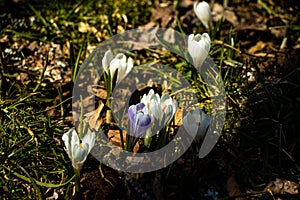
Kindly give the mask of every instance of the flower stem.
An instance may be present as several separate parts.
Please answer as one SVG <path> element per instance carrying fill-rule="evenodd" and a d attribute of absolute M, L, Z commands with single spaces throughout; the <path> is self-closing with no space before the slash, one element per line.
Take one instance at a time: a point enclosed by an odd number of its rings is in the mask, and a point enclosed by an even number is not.
<path fill-rule="evenodd" d="M 111 115 L 111 97 L 112 89 L 111 78 L 110 74 L 105 74 L 105 81 L 107 93 L 107 100 L 106 105 L 108 108 L 108 110 L 106 112 L 106 122 L 109 126 L 110 125 L 112 116 Z"/>
<path fill-rule="evenodd" d="M 109 125 L 111 123 L 112 113 L 111 115 L 111 110 L 107 110 L 106 113 L 106 123 Z"/>
<path fill-rule="evenodd" d="M 80 120 L 79 129 L 80 127 L 79 134 L 79 138 L 82 139 L 83 135 L 83 100 L 81 94 L 80 96 Z"/>
<path fill-rule="evenodd" d="M 75 191 L 78 192 L 79 192 L 80 188 L 80 171 L 76 169 L 74 169 L 75 173 Z"/>
<path fill-rule="evenodd" d="M 123 132 L 120 128 L 119 130 L 120 136 L 122 149 L 124 150 L 125 146 L 124 148 L 124 143 Z"/>

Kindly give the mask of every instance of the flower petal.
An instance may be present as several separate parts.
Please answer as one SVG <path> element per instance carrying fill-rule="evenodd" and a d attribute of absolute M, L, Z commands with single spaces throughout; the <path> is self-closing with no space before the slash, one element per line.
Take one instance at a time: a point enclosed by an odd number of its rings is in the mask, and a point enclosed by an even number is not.
<path fill-rule="evenodd" d="M 86 143 L 82 145 L 82 147 L 79 146 L 81 145 L 75 145 L 73 151 L 73 155 L 72 164 L 75 169 L 79 171 L 80 171 L 87 157 L 89 148 L 89 144 Z"/>
<path fill-rule="evenodd" d="M 201 140 L 205 135 L 206 132 L 210 124 L 210 115 L 208 115 L 203 112 L 201 117 L 202 119 L 200 123 L 200 126 L 198 127 L 197 134 L 195 138 L 195 142 L 196 140 L 197 142 Z"/>
<path fill-rule="evenodd" d="M 126 75 L 131 71 L 134 65 L 133 59 L 130 57 L 127 59 L 127 68 L 125 74 Z"/>
<path fill-rule="evenodd" d="M 151 99 L 154 94 L 154 90 L 152 89 L 148 92 L 147 96 L 145 93 L 143 96 L 141 100 L 141 103 L 142 101 L 145 105 L 149 104 L 147 103 L 150 102 Z"/>
<path fill-rule="evenodd" d="M 113 79 L 115 75 L 116 70 L 119 69 L 120 65 L 121 65 L 120 62 L 120 58 L 119 60 L 116 56 L 110 63 L 110 67 L 109 69 L 111 77 L 111 79 Z"/>
<path fill-rule="evenodd" d="M 145 114 L 139 115 L 141 114 L 137 115 L 136 121 L 135 125 L 136 125 L 135 129 L 135 133 L 136 137 L 140 137 L 143 134 L 150 128 L 152 121 L 152 120 L 151 116 L 147 114 Z"/>
<path fill-rule="evenodd" d="M 152 117 L 148 114 L 148 110 L 144 103 L 138 103 L 140 104 L 132 105 L 130 106 L 128 110 L 128 117 L 130 121 L 130 129 L 131 133 L 135 135 L 136 137 L 140 137 L 142 134 L 146 132 L 151 125 L 152 121 Z"/>
<path fill-rule="evenodd" d="M 80 145 L 76 144 L 73 149 L 73 161 L 74 163 L 79 162 L 85 161 L 86 158 L 88 154 L 89 144 L 87 143 L 83 144 L 82 143 L 82 148 Z"/>
<path fill-rule="evenodd" d="M 72 154 L 73 148 L 75 144 L 79 144 L 79 140 L 78 135 L 75 129 L 72 128 L 66 132 L 62 137 L 62 139 L 64 142 L 65 146 L 65 150 L 67 153 L 70 159 L 72 159 Z"/>
<path fill-rule="evenodd" d="M 102 60 L 102 65 L 104 69 L 105 72 L 108 73 L 108 65 L 109 67 L 111 60 L 112 62 L 113 56 L 113 55 L 111 51 L 109 50 L 107 51 L 106 51 Z"/>
<path fill-rule="evenodd" d="M 129 107 L 128 112 L 128 117 L 130 121 L 134 121 L 136 112 L 136 107 L 137 106 L 133 105 Z"/>
<path fill-rule="evenodd" d="M 83 145 L 87 144 L 89 145 L 88 154 L 94 146 L 95 142 L 95 132 L 90 133 L 92 134 L 87 134 L 83 137 L 82 142 Z"/>
<path fill-rule="evenodd" d="M 152 100 L 150 102 L 150 112 L 151 114 L 155 119 L 160 121 L 160 120 L 162 117 L 163 112 L 161 106 L 158 101 Z"/>
<path fill-rule="evenodd" d="M 197 130 L 197 126 L 195 124 L 194 117 L 190 112 L 186 114 L 183 119 L 183 125 L 188 134 L 192 136 L 192 137 L 195 136 L 196 136 Z"/>

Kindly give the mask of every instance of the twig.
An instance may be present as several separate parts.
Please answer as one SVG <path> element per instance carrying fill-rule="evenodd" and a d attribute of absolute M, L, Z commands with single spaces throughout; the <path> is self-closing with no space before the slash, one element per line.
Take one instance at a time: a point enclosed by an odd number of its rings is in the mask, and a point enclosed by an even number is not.
<path fill-rule="evenodd" d="M 99 166 L 99 170 L 102 178 L 107 182 L 113 187 L 115 186 L 111 183 L 111 181 L 106 178 L 105 177 L 102 171 L 101 164 Z"/>
<path fill-rule="evenodd" d="M 228 44 L 227 44 L 220 40 L 215 40 L 211 42 L 215 44 L 223 45 L 228 48 L 232 49 L 241 54 L 242 52 L 242 51 Z"/>
<path fill-rule="evenodd" d="M 2 97 L 2 93 L 4 88 L 6 87 L 4 87 L 5 81 L 5 76 L 4 78 L 5 70 L 5 66 L 4 61 L 2 55 L 2 48 L 0 45 L 0 61 L 1 65 L 0 70 L 0 98 Z"/>

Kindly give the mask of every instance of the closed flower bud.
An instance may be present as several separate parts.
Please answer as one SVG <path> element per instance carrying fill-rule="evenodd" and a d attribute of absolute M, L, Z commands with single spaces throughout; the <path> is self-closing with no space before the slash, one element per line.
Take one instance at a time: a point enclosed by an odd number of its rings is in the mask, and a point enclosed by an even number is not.
<path fill-rule="evenodd" d="M 208 3 L 204 1 L 203 1 L 199 3 L 194 3 L 194 12 L 195 12 L 197 17 L 199 18 L 201 22 L 205 27 L 207 29 L 209 29 L 211 25 L 212 28 L 212 20 L 211 9 Z"/>
<path fill-rule="evenodd" d="M 198 69 L 200 69 L 204 61 L 208 55 L 210 48 L 210 43 L 211 41 L 209 35 L 206 33 L 201 34 L 197 34 L 195 35 L 193 34 L 189 35 L 188 40 L 188 51 L 191 56 L 193 63 L 194 66 Z"/>
<path fill-rule="evenodd" d="M 188 134 L 192 135 L 190 136 L 195 136 L 195 141 L 198 142 L 204 137 L 207 130 L 210 124 L 211 118 L 211 116 L 206 114 L 201 110 L 198 108 L 197 107 L 194 111 L 187 113 L 183 119 L 183 125 Z"/>

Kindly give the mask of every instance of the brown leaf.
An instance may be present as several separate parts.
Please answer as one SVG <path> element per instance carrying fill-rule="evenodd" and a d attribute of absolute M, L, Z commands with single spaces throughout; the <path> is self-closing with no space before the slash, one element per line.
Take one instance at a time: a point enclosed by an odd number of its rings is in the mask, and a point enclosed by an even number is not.
<path fill-rule="evenodd" d="M 159 23 L 163 28 L 167 27 L 167 26 L 172 19 L 173 18 L 174 10 L 174 9 L 172 5 L 165 7 L 156 6 L 156 7 L 151 9 L 151 14 L 152 12 L 151 19 L 151 20 Z"/>
<path fill-rule="evenodd" d="M 109 130 L 108 134 L 108 138 L 110 142 L 111 143 L 116 146 L 121 147 L 122 147 L 121 139 L 120 135 L 120 131 L 118 130 Z M 124 130 L 123 129 L 122 133 L 124 141 L 124 145 L 125 145 L 126 135 L 126 131 Z"/>
<path fill-rule="evenodd" d="M 176 113 L 175 114 L 175 118 L 174 116 L 175 122 L 175 123 L 177 126 L 181 126 L 182 124 L 182 116 L 183 118 L 182 108 L 180 107 L 178 107 L 178 109 Z"/>
<path fill-rule="evenodd" d="M 217 3 L 214 3 L 212 9 L 212 13 L 213 21 L 217 21 L 222 19 L 223 18 L 224 20 L 224 9 L 222 5 Z"/>
<path fill-rule="evenodd" d="M 261 51 L 266 47 L 266 43 L 262 41 L 258 41 L 257 43 L 248 50 L 248 53 L 253 54 L 259 51 Z"/>
<path fill-rule="evenodd" d="M 193 5 L 194 3 L 194 1 L 188 0 L 181 0 L 180 3 L 180 7 L 183 8 L 187 8 Z"/>
<path fill-rule="evenodd" d="M 215 3 L 212 8 L 212 11 L 213 21 L 217 21 L 222 19 L 223 17 L 223 21 L 225 19 L 230 23 L 235 26 L 238 25 L 239 22 L 237 17 L 235 13 L 232 9 L 228 8 L 224 8 L 221 4 Z"/>
<path fill-rule="evenodd" d="M 30 43 L 27 47 L 30 51 L 34 51 L 37 45 L 37 41 L 34 41 Z"/>
<path fill-rule="evenodd" d="M 234 176 L 230 176 L 227 181 L 227 185 L 226 183 L 227 188 L 226 188 L 228 192 L 229 196 L 233 196 L 240 195 L 241 193 L 239 187 L 239 185 L 236 180 Z M 241 200 L 245 198 L 243 198 L 234 198 L 237 200 Z"/>
<path fill-rule="evenodd" d="M 229 22 L 234 26 L 235 26 L 239 23 L 238 20 L 237 16 L 236 16 L 235 12 L 234 12 L 230 10 L 225 10 L 224 13 L 225 19 Z"/>
<path fill-rule="evenodd" d="M 107 91 L 103 88 L 99 87 L 95 87 L 92 89 L 94 92 L 95 96 L 103 100 L 106 100 L 107 96 Z"/>
<path fill-rule="evenodd" d="M 86 120 L 89 124 L 90 127 L 95 129 L 97 131 L 101 125 L 103 120 L 101 117 L 101 113 L 104 107 L 104 105 L 100 100 L 100 104 L 96 110 L 90 112 L 85 115 L 86 116 Z"/>
<path fill-rule="evenodd" d="M 271 191 L 274 194 L 286 194 L 284 193 L 293 194 L 298 194 L 298 188 L 297 184 L 291 181 L 287 180 L 282 180 L 278 178 L 274 181 L 273 181 L 270 183 L 269 184 L 265 190 L 267 191 Z"/>

